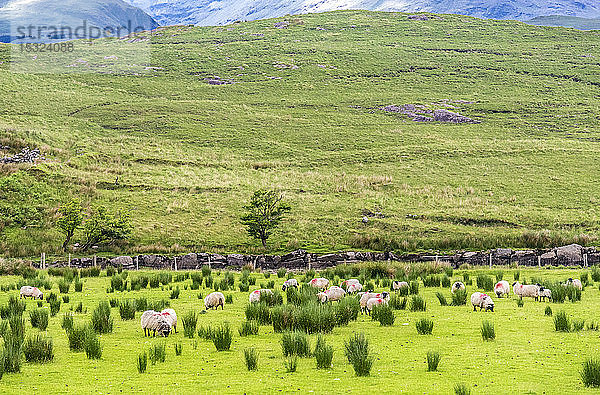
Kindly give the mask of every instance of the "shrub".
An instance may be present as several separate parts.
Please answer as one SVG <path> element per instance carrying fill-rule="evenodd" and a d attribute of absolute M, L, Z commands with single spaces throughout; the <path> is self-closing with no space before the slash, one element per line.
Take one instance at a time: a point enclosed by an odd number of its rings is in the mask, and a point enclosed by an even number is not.
<path fill-rule="evenodd" d="M 466 290 L 461 289 L 456 291 L 456 292 L 452 294 L 452 306 L 459 306 L 466 305 L 467 299 L 467 294 Z"/>
<path fill-rule="evenodd" d="M 271 323 L 270 311 L 266 303 L 262 302 L 260 303 L 252 303 L 247 305 L 245 311 L 245 315 L 247 320 L 254 320 L 258 321 L 262 325 L 267 325 Z"/>
<path fill-rule="evenodd" d="M 492 291 L 493 291 L 494 287 L 494 283 L 491 277 L 490 277 L 486 275 L 478 275 L 476 281 L 477 287 L 487 292 Z"/>
<path fill-rule="evenodd" d="M 175 355 L 177 356 L 181 356 L 182 354 L 183 346 L 181 342 L 178 342 L 174 344 Z"/>
<path fill-rule="evenodd" d="M 63 316 L 61 324 L 62 329 L 69 331 L 73 328 L 74 322 L 73 317 L 71 314 L 67 313 L 66 312 Z"/>
<path fill-rule="evenodd" d="M 284 361 L 284 365 L 288 373 L 296 372 L 297 368 L 298 357 L 295 355 L 294 355 L 287 357 Z"/>
<path fill-rule="evenodd" d="M 166 346 L 163 342 L 159 344 L 155 344 L 150 348 L 149 353 L 149 357 L 152 363 L 152 365 L 154 365 L 158 362 L 165 362 L 166 358 Z"/>
<path fill-rule="evenodd" d="M 583 288 L 584 288 L 590 285 L 589 276 L 588 272 L 583 272 L 582 274 L 581 272 L 580 280 L 582 284 Z"/>
<path fill-rule="evenodd" d="M 148 301 L 146 297 L 139 297 L 134 300 L 134 304 L 135 308 L 136 311 L 141 312 L 148 310 Z"/>
<path fill-rule="evenodd" d="M 439 301 L 441 306 L 446 306 L 448 305 L 447 301 L 445 297 L 441 292 L 437 292 L 436 295 Z"/>
<path fill-rule="evenodd" d="M 572 303 L 573 302 L 581 301 L 582 291 L 576 287 L 572 285 L 568 285 L 565 289 L 566 291 L 566 295 Z"/>
<path fill-rule="evenodd" d="M 120 302 L 119 307 L 119 313 L 122 320 L 131 320 L 135 319 L 136 307 L 136 302 L 131 300 L 124 300 Z"/>
<path fill-rule="evenodd" d="M 314 354 L 316 361 L 317 369 L 327 369 L 331 368 L 332 364 L 333 356 L 334 351 L 332 346 L 328 345 L 325 341 L 323 336 L 320 333 L 317 338 L 317 341 L 315 349 Z"/>
<path fill-rule="evenodd" d="M 51 302 L 50 303 L 50 314 L 53 318 L 60 310 L 61 302 L 61 300 L 55 300 Z"/>
<path fill-rule="evenodd" d="M 111 288 L 116 291 L 122 291 L 125 289 L 126 283 L 124 282 L 122 277 L 118 275 L 113 275 L 111 278 Z"/>
<path fill-rule="evenodd" d="M 581 376 L 583 383 L 586 387 L 600 387 L 600 360 L 592 358 L 590 358 L 583 363 L 583 367 L 581 372 Z"/>
<path fill-rule="evenodd" d="M 107 266 L 106 271 L 106 275 L 107 277 L 111 277 L 115 275 L 116 273 L 116 268 L 112 266 Z"/>
<path fill-rule="evenodd" d="M 224 323 L 212 331 L 212 339 L 217 351 L 229 351 L 231 346 L 233 335 L 228 323 Z"/>
<path fill-rule="evenodd" d="M 573 330 L 574 332 L 578 332 L 582 330 L 584 328 L 585 324 L 585 320 L 573 320 L 572 327 L 573 325 Z"/>
<path fill-rule="evenodd" d="M 254 348 L 244 349 L 244 354 L 245 362 L 246 366 L 249 371 L 256 371 L 258 368 L 258 354 L 257 352 Z"/>
<path fill-rule="evenodd" d="M 189 338 L 193 338 L 195 334 L 197 326 L 198 317 L 195 311 L 189 311 L 182 317 L 182 321 L 184 329 L 184 336 Z"/>
<path fill-rule="evenodd" d="M 454 388 L 455 395 L 470 395 L 471 393 L 470 387 L 469 389 L 466 384 L 462 383 L 459 383 L 455 385 Z"/>
<path fill-rule="evenodd" d="M 392 295 L 390 298 L 389 302 L 389 306 L 396 310 L 405 310 L 407 306 L 407 298 L 405 297 L 401 297 L 397 295 Z"/>
<path fill-rule="evenodd" d="M 545 311 L 545 315 L 548 316 L 552 316 L 553 313 L 552 310 L 550 306 L 546 306 Z"/>
<path fill-rule="evenodd" d="M 47 309 L 37 309 L 29 312 L 30 320 L 32 328 L 37 328 L 43 331 L 47 329 L 49 320 L 49 313 Z"/>
<path fill-rule="evenodd" d="M 296 331 L 292 332 L 286 332 L 282 335 L 281 344 L 284 357 L 295 355 L 299 357 L 309 357 L 311 353 L 310 350 L 310 343 L 308 335 L 303 332 Z"/>
<path fill-rule="evenodd" d="M 148 359 L 146 352 L 142 352 L 144 353 L 139 354 L 137 360 L 137 369 L 139 373 L 143 373 L 146 372 L 147 367 L 147 363 Z"/>
<path fill-rule="evenodd" d="M 518 307 L 523 307 L 524 305 L 524 300 L 522 299 L 518 299 L 517 298 L 516 303 Z"/>
<path fill-rule="evenodd" d="M 59 289 L 60 293 L 68 293 L 69 291 L 70 286 L 70 282 L 69 282 L 64 279 L 62 279 L 57 282 Z"/>
<path fill-rule="evenodd" d="M 97 335 L 95 331 L 88 331 L 84 343 L 84 348 L 86 355 L 88 359 L 100 359 L 102 355 L 102 347 Z"/>
<path fill-rule="evenodd" d="M 409 306 L 409 310 L 412 312 L 421 311 L 426 311 L 426 303 L 424 299 L 421 296 L 417 295 L 413 295 L 411 298 Z"/>
<path fill-rule="evenodd" d="M 373 320 L 379 321 L 381 326 L 393 326 L 395 319 L 394 311 L 389 305 L 383 304 L 374 306 L 371 315 Z"/>
<path fill-rule="evenodd" d="M 260 297 L 260 301 L 266 303 L 267 305 L 271 307 L 276 306 L 283 304 L 283 297 L 279 291 L 272 292 L 274 293 L 261 292 Z"/>
<path fill-rule="evenodd" d="M 434 322 L 429 319 L 423 318 L 418 320 L 415 324 L 416 328 L 418 334 L 423 335 L 431 335 L 433 330 Z"/>
<path fill-rule="evenodd" d="M 96 332 L 102 334 L 109 333 L 113 331 L 113 319 L 111 316 L 111 311 L 108 302 L 104 301 L 98 304 L 98 306 L 94 310 L 91 317 L 92 327 Z"/>
<path fill-rule="evenodd" d="M 488 321 L 483 321 L 482 323 L 481 330 L 481 334 L 484 341 L 489 341 L 494 340 L 496 336 L 495 333 L 495 329 L 494 324 Z"/>
<path fill-rule="evenodd" d="M 353 367 L 356 375 L 361 377 L 370 375 L 373 362 L 373 358 L 370 354 L 369 342 L 363 333 L 352 335 L 345 343 L 345 354 L 349 362 Z"/>
<path fill-rule="evenodd" d="M 570 320 L 566 313 L 567 312 L 561 311 L 554 316 L 554 321 L 555 331 L 564 332 L 570 332 L 571 328 L 571 325 Z"/>
<path fill-rule="evenodd" d="M 0 310 L 0 317 L 3 319 L 7 319 L 13 316 L 21 316 L 26 309 L 26 303 L 20 300 L 14 296 L 10 296 L 7 305 L 3 306 Z"/>
<path fill-rule="evenodd" d="M 437 371 L 437 370 L 441 357 L 438 351 L 428 351 L 427 356 L 428 372 Z"/>
<path fill-rule="evenodd" d="M 0 361 L 3 360 L 4 364 L 3 369 L 4 372 L 16 373 L 20 372 L 21 364 L 21 356 L 23 345 L 23 338 L 21 334 L 11 328 L 11 331 L 4 331 L 3 337 L 4 341 L 3 357 Z M 11 319 L 18 319 L 14 315 Z M 24 321 L 19 318 L 22 322 L 24 327 Z"/>

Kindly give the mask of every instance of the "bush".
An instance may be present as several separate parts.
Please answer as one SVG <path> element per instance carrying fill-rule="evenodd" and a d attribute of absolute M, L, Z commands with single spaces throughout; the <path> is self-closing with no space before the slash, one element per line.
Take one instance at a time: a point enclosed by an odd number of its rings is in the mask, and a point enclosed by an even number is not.
<path fill-rule="evenodd" d="M 113 275 L 111 278 L 111 288 L 116 291 L 123 291 L 125 288 L 126 284 L 123 280 L 123 278 L 119 275 Z"/>
<path fill-rule="evenodd" d="M 424 299 L 421 296 L 417 295 L 413 295 L 411 298 L 409 306 L 409 310 L 412 312 L 422 311 L 426 311 L 426 303 Z"/>
<path fill-rule="evenodd" d="M 154 365 L 158 362 L 165 362 L 166 358 L 166 346 L 163 342 L 159 344 L 155 344 L 150 348 L 149 353 L 149 357 L 152 363 L 152 365 Z"/>
<path fill-rule="evenodd" d="M 225 323 L 220 326 L 212 331 L 212 339 L 217 351 L 229 351 L 231 346 L 233 335 L 228 323 Z"/>
<path fill-rule="evenodd" d="M 596 265 L 595 265 L 591 267 L 591 277 L 594 282 L 600 282 L 600 268 Z"/>
<path fill-rule="evenodd" d="M 181 342 L 179 342 L 174 344 L 175 355 L 177 356 L 181 356 L 182 354 L 183 346 Z"/>
<path fill-rule="evenodd" d="M 481 330 L 481 334 L 484 341 L 489 341 L 494 340 L 496 336 L 495 333 L 495 329 L 494 324 L 488 321 L 483 321 L 482 323 Z"/>
<path fill-rule="evenodd" d="M 427 356 L 428 372 L 437 371 L 437 370 L 441 357 L 438 351 L 428 351 Z"/>
<path fill-rule="evenodd" d="M 136 302 L 131 300 L 124 300 L 120 302 L 119 307 L 119 313 L 122 320 L 131 320 L 135 319 L 136 307 Z"/>
<path fill-rule="evenodd" d="M 413 295 L 417 295 L 419 292 L 419 282 L 415 280 L 410 282 L 409 285 L 410 294 Z"/>
<path fill-rule="evenodd" d="M 441 283 L 441 278 L 437 275 L 430 275 L 424 278 L 423 279 L 423 283 L 424 287 L 440 287 Z"/>
<path fill-rule="evenodd" d="M 311 353 L 310 350 L 310 343 L 308 335 L 305 333 L 297 331 L 293 332 L 285 332 L 282 336 L 281 343 L 283 354 L 286 357 L 294 355 L 300 357 L 309 357 Z"/>
<path fill-rule="evenodd" d="M 7 305 L 3 306 L 0 310 L 0 317 L 3 319 L 8 319 L 12 316 L 21 316 L 26 309 L 26 303 L 20 300 L 14 296 L 10 296 Z"/>
<path fill-rule="evenodd" d="M 336 317 L 334 307 L 330 304 L 323 304 L 313 301 L 313 302 L 297 307 L 294 313 L 294 322 L 295 328 L 310 334 L 319 332 L 324 333 L 330 333 L 334 328 L 336 324 Z"/>
<path fill-rule="evenodd" d="M 493 291 L 494 287 L 494 283 L 491 277 L 486 275 L 478 275 L 476 280 L 477 288 L 482 289 L 487 292 Z"/>
<path fill-rule="evenodd" d="M 552 310 L 550 306 L 546 306 L 545 311 L 545 315 L 548 316 L 552 316 L 553 313 Z"/>
<path fill-rule="evenodd" d="M 53 318 L 60 310 L 61 302 L 61 300 L 52 300 L 54 301 L 50 302 L 50 314 Z"/>
<path fill-rule="evenodd" d="M 97 335 L 95 331 L 88 331 L 84 344 L 84 348 L 86 355 L 88 359 L 100 359 L 102 355 L 102 347 Z"/>
<path fill-rule="evenodd" d="M 554 321 L 555 331 L 562 332 L 570 332 L 571 328 L 571 325 L 570 320 L 566 313 L 567 312 L 561 311 L 554 316 Z"/>
<path fill-rule="evenodd" d="M 287 269 L 285 268 L 281 268 L 277 270 L 277 277 L 280 278 L 285 278 L 287 274 Z"/>
<path fill-rule="evenodd" d="M 37 309 L 29 312 L 30 320 L 32 328 L 37 328 L 43 331 L 47 329 L 49 320 L 49 313 L 47 309 Z"/>
<path fill-rule="evenodd" d="M 315 349 L 314 354 L 316 361 L 317 369 L 328 369 L 332 367 L 333 354 L 334 352 L 333 347 L 327 344 L 321 334 L 319 334 L 317 339 L 317 343 Z"/>
<path fill-rule="evenodd" d="M 193 338 L 195 334 L 197 326 L 198 317 L 195 311 L 190 311 L 182 317 L 182 321 L 184 329 L 184 336 L 189 338 Z"/>
<path fill-rule="evenodd" d="M 73 328 L 74 322 L 73 317 L 71 314 L 67 313 L 66 312 L 63 316 L 61 324 L 62 329 L 66 330 L 64 331 L 69 331 Z"/>
<path fill-rule="evenodd" d="M 4 364 L 3 369 L 4 372 L 16 373 L 20 372 L 21 364 L 21 355 L 24 341 L 21 333 L 17 330 L 11 329 L 10 331 L 6 331 L 3 335 L 4 342 L 3 357 L 0 361 L 3 360 Z M 24 321 L 14 315 L 11 319 L 20 319 L 24 327 Z"/>
<path fill-rule="evenodd" d="M 470 395 L 471 393 L 470 387 L 469 389 L 466 384 L 462 383 L 461 383 L 454 385 L 454 389 L 455 395 Z"/>
<path fill-rule="evenodd" d="M 257 351 L 253 348 L 249 348 L 244 350 L 245 363 L 248 370 L 251 371 L 256 371 L 258 368 L 258 355 Z"/>
<path fill-rule="evenodd" d="M 405 297 L 401 297 L 397 295 L 392 295 L 390 298 L 388 305 L 392 308 L 396 310 L 405 310 L 407 306 L 407 298 Z"/>
<path fill-rule="evenodd" d="M 271 323 L 270 311 L 266 303 L 262 302 L 260 303 L 252 303 L 247 305 L 245 311 L 245 315 L 247 320 L 254 320 L 258 321 L 262 325 L 267 325 Z"/>
<path fill-rule="evenodd" d="M 115 275 L 116 274 L 116 270 L 115 267 L 111 266 L 107 266 L 106 271 L 106 275 L 107 277 L 111 277 Z"/>
<path fill-rule="evenodd" d="M 590 358 L 583 363 L 583 367 L 581 372 L 581 376 L 583 383 L 586 387 L 593 387 L 595 388 L 600 387 L 600 360 L 592 358 Z"/>
<path fill-rule="evenodd" d="M 447 301 L 445 297 L 441 292 L 437 292 L 436 295 L 439 301 L 441 306 L 446 306 L 448 305 Z"/>
<path fill-rule="evenodd" d="M 296 372 L 297 368 L 298 357 L 295 355 L 286 358 L 284 362 L 284 365 L 288 373 Z"/>
<path fill-rule="evenodd" d="M 433 330 L 434 322 L 429 319 L 423 318 L 418 320 L 415 324 L 416 328 L 418 334 L 423 335 L 431 335 Z"/>
<path fill-rule="evenodd" d="M 379 321 L 381 326 L 393 326 L 395 319 L 394 311 L 389 305 L 383 304 L 374 306 L 371 315 L 373 320 Z"/>
<path fill-rule="evenodd" d="M 581 272 L 580 280 L 584 289 L 588 286 L 590 285 L 589 276 L 588 272 L 583 272 L 582 274 Z"/>
<path fill-rule="evenodd" d="M 466 290 L 461 289 L 456 291 L 456 292 L 452 294 L 452 306 L 459 306 L 466 305 L 467 299 L 467 294 Z"/>
<path fill-rule="evenodd" d="M 550 289 L 552 294 L 552 302 L 555 303 L 564 303 L 567 297 L 567 287 L 560 283 L 554 283 L 552 284 L 545 284 L 545 287 Z"/>
<path fill-rule="evenodd" d="M 373 358 L 370 354 L 369 342 L 363 333 L 352 335 L 345 343 L 345 354 L 349 362 L 353 366 L 356 376 L 360 377 L 369 376 L 373 362 Z"/>
<path fill-rule="evenodd" d="M 146 372 L 147 367 L 147 363 L 148 359 L 146 352 L 144 352 L 138 355 L 137 364 L 137 369 L 139 373 L 143 373 Z"/>
<path fill-rule="evenodd" d="M 69 291 L 70 286 L 70 282 L 69 282 L 64 279 L 62 279 L 57 282 L 59 289 L 60 293 L 68 293 Z"/>
<path fill-rule="evenodd" d="M 523 307 L 524 305 L 524 300 L 522 299 L 518 299 L 517 298 L 516 303 L 518 307 Z"/>
<path fill-rule="evenodd" d="M 74 311 L 77 313 L 83 313 L 83 306 L 82 302 L 79 302 Z M 86 310 L 87 312 L 87 309 Z"/>
<path fill-rule="evenodd" d="M 97 307 L 94 310 L 91 317 L 92 327 L 96 332 L 102 334 L 109 333 L 113 331 L 113 320 L 111 316 L 111 311 L 108 302 L 104 301 L 99 303 Z"/>
<path fill-rule="evenodd" d="M 568 285 L 565 289 L 566 291 L 566 295 L 572 303 L 573 302 L 581 301 L 582 291 L 576 287 L 572 285 Z"/>

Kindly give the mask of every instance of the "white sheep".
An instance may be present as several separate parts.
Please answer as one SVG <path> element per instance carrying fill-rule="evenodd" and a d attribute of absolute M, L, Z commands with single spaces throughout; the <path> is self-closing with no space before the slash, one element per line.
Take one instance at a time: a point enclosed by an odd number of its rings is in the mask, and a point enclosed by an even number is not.
<path fill-rule="evenodd" d="M 340 287 L 344 286 L 349 287 L 351 285 L 356 284 L 360 284 L 360 281 L 357 279 L 350 279 L 348 280 L 344 280 L 340 285 Z"/>
<path fill-rule="evenodd" d="M 168 308 L 161 311 L 162 316 L 169 322 L 170 326 L 174 329 L 175 333 L 177 333 L 177 328 L 176 330 L 177 324 L 177 316 L 175 310 L 171 309 L 172 308 Z"/>
<path fill-rule="evenodd" d="M 316 298 L 317 296 L 318 301 L 320 301 L 322 303 L 326 303 L 327 301 L 327 295 L 324 291 L 317 293 Z"/>
<path fill-rule="evenodd" d="M 569 278 L 566 283 L 567 286 L 571 285 L 575 287 L 580 290 L 583 290 L 583 287 L 581 281 L 578 279 Z"/>
<path fill-rule="evenodd" d="M 43 299 L 43 294 L 37 287 L 27 286 L 22 286 L 20 290 L 20 297 L 23 298 L 31 297 L 33 299 Z"/>
<path fill-rule="evenodd" d="M 347 291 L 349 294 L 353 294 L 362 291 L 363 287 L 362 284 L 358 283 L 354 284 L 351 284 L 347 286 Z"/>
<path fill-rule="evenodd" d="M 549 289 L 542 286 L 539 286 L 539 299 L 545 301 L 546 299 L 550 301 L 552 301 L 552 291 Z"/>
<path fill-rule="evenodd" d="M 271 295 L 274 293 L 269 289 L 259 289 L 250 293 L 249 298 L 249 302 L 252 303 L 256 303 L 260 302 L 261 296 L 263 294 L 267 294 Z"/>
<path fill-rule="evenodd" d="M 513 283 L 513 293 L 521 298 L 525 297 L 529 297 L 533 298 L 537 300 L 537 299 L 539 295 L 539 287 L 536 285 L 527 285 L 521 284 L 517 281 L 518 282 Z"/>
<path fill-rule="evenodd" d="M 455 282 L 454 282 L 451 288 L 451 293 L 453 294 L 460 290 L 466 290 L 465 284 L 459 281 Z"/>
<path fill-rule="evenodd" d="M 330 301 L 330 302 L 337 301 L 341 300 L 346 294 L 346 290 L 345 292 L 341 287 L 334 286 L 324 291 L 320 292 L 317 295 L 318 298 L 322 303 Z"/>
<path fill-rule="evenodd" d="M 171 330 L 171 326 L 165 317 L 160 313 L 153 310 L 146 310 L 142 315 L 140 321 L 141 326 L 144 331 L 144 336 L 150 336 L 150 332 L 153 331 L 153 335 L 156 336 L 156 332 L 165 337 L 169 335 Z"/>
<path fill-rule="evenodd" d="M 404 288 L 409 288 L 409 284 L 407 282 L 403 281 L 393 281 L 391 286 L 392 290 L 396 292 Z"/>
<path fill-rule="evenodd" d="M 204 302 L 205 308 L 208 309 L 217 309 L 220 305 L 224 310 L 225 299 L 224 295 L 220 292 L 213 292 L 205 297 Z"/>
<path fill-rule="evenodd" d="M 297 280 L 293 278 L 285 281 L 283 284 L 282 290 L 285 291 L 289 288 L 298 288 L 299 286 L 299 284 Z"/>
<path fill-rule="evenodd" d="M 494 292 L 495 292 L 498 298 L 499 298 L 503 295 L 504 295 L 508 296 L 510 292 L 510 286 L 508 282 L 504 280 L 502 280 L 497 283 L 494 288 Z"/>
<path fill-rule="evenodd" d="M 359 302 L 361 307 L 361 312 L 364 312 L 363 313 L 367 311 L 367 304 L 369 299 L 375 298 L 379 298 L 383 299 L 387 301 L 389 300 L 389 293 L 387 292 L 379 293 L 369 292 L 365 292 L 360 294 L 360 298 Z"/>
<path fill-rule="evenodd" d="M 309 283 L 311 286 L 320 289 L 327 289 L 329 285 L 329 280 L 324 278 L 313 278 Z"/>
<path fill-rule="evenodd" d="M 379 298 L 371 298 L 367 301 L 366 308 L 369 315 L 375 305 L 383 305 L 388 303 L 388 301 L 387 299 Z"/>
<path fill-rule="evenodd" d="M 486 294 L 480 292 L 476 292 L 471 295 L 471 302 L 475 311 L 477 311 L 475 307 L 478 307 L 482 310 L 488 311 L 488 310 L 493 312 L 494 308 L 494 303 L 490 296 Z"/>

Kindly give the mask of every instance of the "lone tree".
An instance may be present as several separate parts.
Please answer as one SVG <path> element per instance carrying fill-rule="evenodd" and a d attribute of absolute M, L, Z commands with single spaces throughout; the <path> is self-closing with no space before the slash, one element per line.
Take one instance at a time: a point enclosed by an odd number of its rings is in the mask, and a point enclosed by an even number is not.
<path fill-rule="evenodd" d="M 92 246 L 98 244 L 110 244 L 120 240 L 125 240 L 129 238 L 133 229 L 129 213 L 120 209 L 116 214 L 111 216 L 105 206 L 98 206 L 92 213 L 86 221 L 83 227 L 84 239 L 84 243 L 82 247 L 82 251 L 86 251 Z"/>
<path fill-rule="evenodd" d="M 56 224 L 60 231 L 66 236 L 62 246 L 63 250 L 67 252 L 67 247 L 75 232 L 82 224 L 83 220 L 83 210 L 79 201 L 73 198 L 71 201 L 60 207 L 58 211 L 60 215 Z"/>
<path fill-rule="evenodd" d="M 261 240 L 263 247 L 266 247 L 266 241 L 272 233 L 274 229 L 278 227 L 285 213 L 291 210 L 290 206 L 283 202 L 283 196 L 275 191 L 258 190 L 253 195 L 251 199 L 250 204 L 244 207 L 246 214 L 241 217 L 242 224 L 246 226 L 248 234 L 252 237 Z"/>

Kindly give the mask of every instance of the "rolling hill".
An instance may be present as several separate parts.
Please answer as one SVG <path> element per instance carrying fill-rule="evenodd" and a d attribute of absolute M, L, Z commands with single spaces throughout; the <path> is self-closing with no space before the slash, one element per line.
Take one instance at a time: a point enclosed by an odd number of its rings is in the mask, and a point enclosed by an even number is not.
<path fill-rule="evenodd" d="M 568 27 L 577 29 L 582 30 L 600 30 L 600 18 L 593 19 L 585 18 L 574 17 L 558 16 L 541 16 L 532 19 L 526 22 L 526 23 L 534 25 L 543 26 L 553 26 Z"/>

